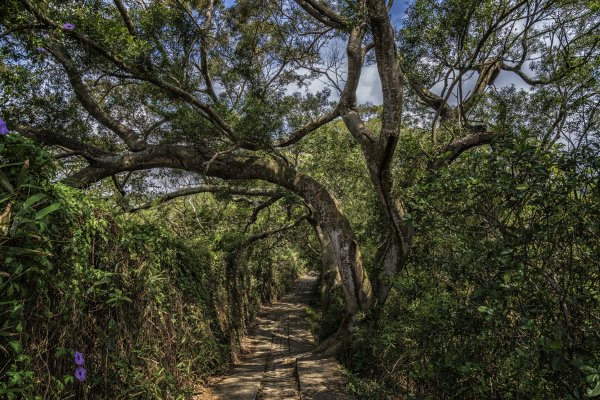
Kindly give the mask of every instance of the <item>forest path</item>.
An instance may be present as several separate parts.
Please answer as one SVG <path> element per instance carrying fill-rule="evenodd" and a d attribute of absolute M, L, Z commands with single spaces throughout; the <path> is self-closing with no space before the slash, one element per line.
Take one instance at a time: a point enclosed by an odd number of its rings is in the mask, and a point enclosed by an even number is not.
<path fill-rule="evenodd" d="M 307 274 L 297 280 L 292 290 L 277 303 L 265 307 L 253 324 L 253 334 L 246 338 L 250 351 L 240 357 L 240 361 L 229 374 L 213 386 L 211 394 L 200 395 L 197 399 L 244 400 L 350 400 L 354 398 L 345 393 L 345 381 L 339 371 L 339 365 L 336 360 L 326 355 L 312 354 L 315 343 L 305 316 L 305 310 L 311 298 L 312 289 L 316 283 L 317 277 Z"/>

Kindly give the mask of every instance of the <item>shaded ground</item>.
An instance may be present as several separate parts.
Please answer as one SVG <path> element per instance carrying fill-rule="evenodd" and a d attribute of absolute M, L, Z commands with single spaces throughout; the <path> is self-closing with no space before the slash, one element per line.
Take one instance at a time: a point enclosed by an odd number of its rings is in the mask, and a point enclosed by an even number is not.
<path fill-rule="evenodd" d="M 316 282 L 316 276 L 305 276 L 298 279 L 290 293 L 284 297 L 276 304 L 266 307 L 261 315 L 255 320 L 254 334 L 247 338 L 250 351 L 242 356 L 239 363 L 232 369 L 230 373 L 208 390 L 199 395 L 196 399 L 217 400 L 268 400 L 272 399 L 285 400 L 349 400 L 354 399 L 345 393 L 345 382 L 339 371 L 339 366 L 336 360 L 326 355 L 317 355 L 312 353 L 315 344 L 305 317 L 305 309 L 311 297 L 312 288 Z"/>

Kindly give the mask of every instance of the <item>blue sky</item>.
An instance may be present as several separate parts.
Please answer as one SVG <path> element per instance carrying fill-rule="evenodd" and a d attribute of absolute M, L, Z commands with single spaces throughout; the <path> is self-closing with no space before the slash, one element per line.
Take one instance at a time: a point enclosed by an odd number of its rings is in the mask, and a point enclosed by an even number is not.
<path fill-rule="evenodd" d="M 381 86 L 376 65 L 371 65 L 363 68 L 359 85 L 357 92 L 357 99 L 359 103 L 365 103 L 382 104 L 382 99 Z M 391 17 L 393 25 L 397 28 L 401 26 L 404 18 L 406 10 L 415 0 L 396 0 L 391 11 Z M 514 73 L 502 72 L 496 83 L 499 87 L 515 84 L 520 88 L 524 87 L 523 83 Z M 313 92 L 324 89 L 325 85 L 321 82 L 316 80 L 309 86 L 308 91 Z M 475 79 L 465 82 L 465 89 L 467 90 L 474 85 Z M 224 0 L 225 7 L 229 7 L 235 4 L 236 0 Z M 441 87 L 432 87 L 433 92 L 439 94 Z M 332 93 L 332 100 L 336 99 L 338 95 L 337 93 Z M 290 93 L 298 89 L 290 88 Z"/>
<path fill-rule="evenodd" d="M 396 0 L 393 6 L 391 11 L 392 21 L 395 26 L 399 26 L 401 23 L 402 17 L 405 11 L 409 4 L 413 2 L 413 0 Z M 230 7 L 235 4 L 236 0 L 225 0 L 224 3 L 226 7 Z"/>
<path fill-rule="evenodd" d="M 396 0 L 393 6 L 390 14 L 392 22 L 395 27 L 400 27 L 405 11 L 413 1 L 405 0 Z"/>

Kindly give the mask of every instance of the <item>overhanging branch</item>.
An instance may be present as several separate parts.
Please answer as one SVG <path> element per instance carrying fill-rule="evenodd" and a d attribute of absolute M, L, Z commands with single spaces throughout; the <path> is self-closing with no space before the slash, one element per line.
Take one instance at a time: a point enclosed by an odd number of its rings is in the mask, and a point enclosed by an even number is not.
<path fill-rule="evenodd" d="M 233 187 L 214 185 L 200 185 L 200 186 L 189 188 L 179 190 L 154 199 L 154 200 L 139 206 L 130 208 L 128 212 L 135 212 L 140 210 L 152 208 L 157 205 L 162 204 L 180 197 L 184 197 L 201 193 L 224 193 L 234 195 L 259 196 L 277 198 L 279 198 L 283 195 L 281 191 L 270 189 L 256 189 Z"/>
<path fill-rule="evenodd" d="M 476 132 L 463 137 L 452 142 L 444 148 L 440 155 L 435 159 L 431 165 L 431 169 L 437 169 L 452 162 L 460 156 L 464 152 L 472 148 L 492 143 L 498 136 L 498 134 L 491 132 Z"/>
<path fill-rule="evenodd" d="M 280 140 L 275 143 L 275 147 L 285 147 L 296 143 L 306 136 L 319 128 L 324 125 L 332 121 L 339 116 L 339 110 L 337 106 L 336 108 L 309 123 L 296 131 L 288 137 Z"/>
<path fill-rule="evenodd" d="M 144 149 L 147 145 L 144 139 L 131 129 L 125 126 L 110 116 L 107 112 L 102 109 L 100 105 L 94 98 L 82 80 L 82 73 L 76 67 L 74 62 L 62 46 L 54 42 L 53 46 L 48 46 L 50 51 L 65 69 L 70 82 L 76 96 L 82 105 L 88 112 L 92 116 L 100 123 L 108 128 L 112 131 L 133 151 L 139 151 Z"/>
<path fill-rule="evenodd" d="M 275 234 L 280 233 L 285 231 L 296 227 L 300 225 L 309 218 L 309 215 L 303 215 L 295 220 L 293 223 L 285 226 L 265 231 L 254 235 L 242 243 L 236 250 L 232 255 L 235 257 L 239 256 L 240 253 L 255 242 L 261 240 L 265 239 Z"/>
<path fill-rule="evenodd" d="M 115 154 L 107 152 L 96 147 L 79 141 L 68 136 L 60 134 L 56 132 L 48 130 L 20 124 L 14 127 L 14 131 L 18 132 L 24 136 L 28 137 L 40 143 L 53 146 L 60 146 L 69 150 L 76 152 L 90 162 L 94 162 L 100 159 L 112 156 Z"/>
<path fill-rule="evenodd" d="M 244 230 L 245 233 L 249 227 L 256 221 L 260 212 L 265 209 L 269 207 L 275 203 L 282 198 L 283 198 L 283 194 L 279 194 L 279 195 L 274 196 L 259 204 L 253 211 L 250 220 L 246 226 Z"/>
<path fill-rule="evenodd" d="M 330 8 L 317 0 L 295 0 L 295 2 L 314 18 L 325 25 L 332 28 L 341 29 L 345 27 L 349 22 Z"/>

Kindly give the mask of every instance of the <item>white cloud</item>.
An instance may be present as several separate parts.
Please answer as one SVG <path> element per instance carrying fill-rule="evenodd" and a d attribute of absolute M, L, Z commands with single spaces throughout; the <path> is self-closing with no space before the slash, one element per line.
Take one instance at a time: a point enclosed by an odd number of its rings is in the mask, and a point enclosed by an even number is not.
<path fill-rule="evenodd" d="M 381 84 L 376 65 L 369 65 L 362 68 L 361 76 L 357 90 L 357 102 L 360 104 L 370 103 L 375 105 L 379 105 L 383 103 Z M 339 100 L 339 93 L 327 82 L 326 78 L 313 79 L 309 84 L 307 88 L 300 89 L 297 85 L 293 84 L 289 85 L 286 89 L 286 94 L 290 95 L 296 92 L 305 93 L 315 93 L 326 88 L 331 89 L 331 93 L 330 100 L 334 101 Z M 341 75 L 346 75 L 345 69 Z M 304 72 L 308 73 L 308 71 L 300 71 Z"/>
<path fill-rule="evenodd" d="M 370 65 L 362 68 L 361 76 L 357 90 L 357 102 L 360 104 L 371 103 L 375 105 L 381 105 L 383 102 L 381 82 L 376 65 Z"/>

